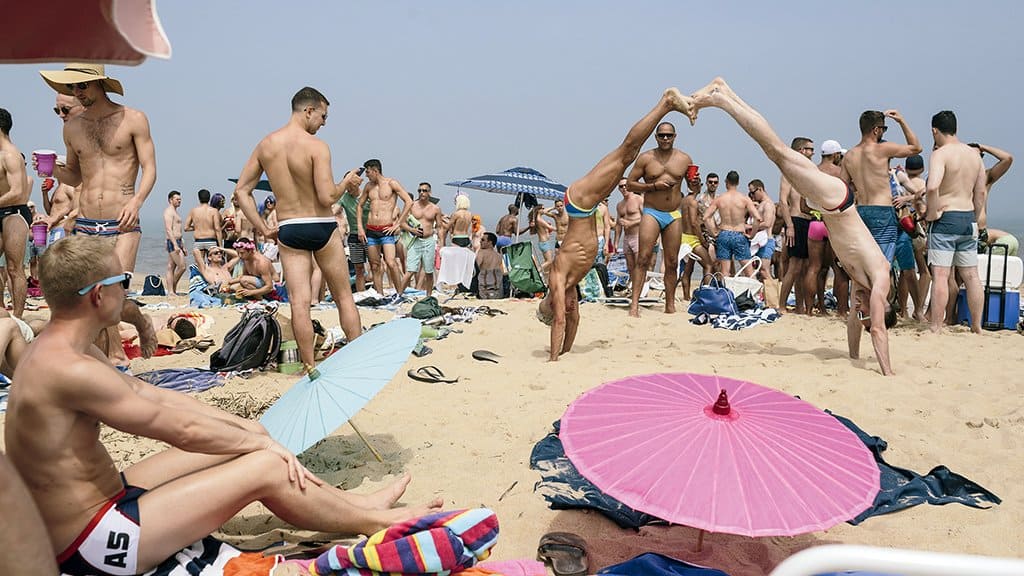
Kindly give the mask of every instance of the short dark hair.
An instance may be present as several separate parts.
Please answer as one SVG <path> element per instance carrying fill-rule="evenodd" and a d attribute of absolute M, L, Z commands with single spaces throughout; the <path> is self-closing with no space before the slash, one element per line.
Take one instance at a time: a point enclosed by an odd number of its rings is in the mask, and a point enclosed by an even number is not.
<path fill-rule="evenodd" d="M 492 245 L 496 245 L 497 241 L 497 235 L 491 232 L 484 232 L 482 236 L 488 240 Z"/>
<path fill-rule="evenodd" d="M 428 182 L 423 181 L 425 182 L 419 182 L 418 186 L 426 186 L 427 188 L 432 190 L 432 185 Z"/>
<path fill-rule="evenodd" d="M 298 112 L 310 105 L 317 106 L 321 103 L 328 107 L 330 104 L 326 97 L 319 91 L 312 87 L 306 86 L 299 90 L 293 97 L 291 101 L 292 112 Z"/>
<path fill-rule="evenodd" d="M 720 179 L 719 175 L 717 173 L 711 172 L 706 176 L 706 180 L 708 179 L 715 178 L 716 180 Z"/>
<path fill-rule="evenodd" d="M 365 161 L 363 165 L 364 169 L 369 169 L 373 168 L 382 173 L 382 165 L 380 159 L 370 159 Z"/>
<path fill-rule="evenodd" d="M 514 211 L 516 211 L 520 208 L 515 204 L 509 204 L 508 207 L 508 211 L 510 214 Z"/>
<path fill-rule="evenodd" d="M 889 329 L 893 328 L 897 323 L 898 317 L 896 309 L 893 305 L 885 312 L 884 319 L 885 328 Z"/>
<path fill-rule="evenodd" d="M 794 138 L 791 142 L 791 149 L 798 151 L 809 144 L 813 143 L 812 139 L 805 137 L 799 136 Z"/>
<path fill-rule="evenodd" d="M 12 117 L 9 111 L 3 108 L 0 108 L 0 130 L 5 136 L 9 136 L 10 131 L 13 125 Z"/>
<path fill-rule="evenodd" d="M 668 126 L 672 128 L 674 134 L 676 130 L 674 125 L 670 122 L 666 121 L 663 122 L 662 122 L 657 126 L 656 130 L 659 129 L 664 126 Z"/>
<path fill-rule="evenodd" d="M 884 125 L 885 117 L 881 111 L 873 110 L 867 110 L 862 113 L 859 119 L 859 126 L 862 135 L 870 133 L 874 128 L 880 125 Z"/>
<path fill-rule="evenodd" d="M 764 190 L 765 186 L 762 180 L 758 179 L 752 179 L 748 184 L 748 186 L 751 186 L 755 188 L 755 189 L 759 189 Z"/>
<path fill-rule="evenodd" d="M 201 204 L 205 204 L 209 203 L 211 194 L 209 190 L 205 189 L 200 189 L 198 192 L 198 199 Z"/>
<path fill-rule="evenodd" d="M 932 117 L 931 126 L 943 134 L 951 136 L 957 134 L 957 120 L 953 111 L 948 110 L 944 110 L 937 113 Z"/>
<path fill-rule="evenodd" d="M 180 192 L 176 190 L 173 190 L 168 193 L 167 198 L 169 202 L 174 196 L 180 196 Z"/>
<path fill-rule="evenodd" d="M 732 170 L 727 173 L 726 182 L 727 186 L 737 186 L 739 182 L 739 175 L 737 171 Z"/>

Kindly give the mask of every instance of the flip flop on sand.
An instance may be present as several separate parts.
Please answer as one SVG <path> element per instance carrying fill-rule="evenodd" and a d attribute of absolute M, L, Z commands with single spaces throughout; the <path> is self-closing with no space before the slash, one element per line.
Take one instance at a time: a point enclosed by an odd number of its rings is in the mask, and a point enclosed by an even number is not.
<path fill-rule="evenodd" d="M 537 559 L 550 563 L 556 576 L 582 576 L 589 573 L 588 558 L 585 542 L 577 535 L 564 532 L 550 532 L 541 537 L 537 553 Z"/>
<path fill-rule="evenodd" d="M 485 350 L 477 350 L 472 353 L 472 357 L 477 360 L 482 361 L 487 361 L 495 363 L 499 363 L 500 356 L 492 352 Z"/>
<path fill-rule="evenodd" d="M 409 370 L 406 375 L 412 379 L 417 381 L 429 383 L 454 383 L 458 382 L 459 378 L 447 379 L 442 371 L 438 368 L 434 366 L 424 366 L 415 370 Z"/>

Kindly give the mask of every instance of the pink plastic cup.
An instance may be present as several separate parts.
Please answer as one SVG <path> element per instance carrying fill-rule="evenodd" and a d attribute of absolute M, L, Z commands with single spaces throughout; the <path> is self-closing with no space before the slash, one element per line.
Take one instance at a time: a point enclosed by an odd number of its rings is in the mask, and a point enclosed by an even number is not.
<path fill-rule="evenodd" d="M 52 150 L 35 150 L 33 154 L 37 162 L 37 171 L 38 175 L 46 177 L 52 176 L 57 156 L 56 152 Z"/>
<path fill-rule="evenodd" d="M 31 231 L 34 245 L 38 247 L 45 247 L 47 244 L 48 228 L 46 222 L 39 222 L 41 223 L 36 223 L 31 226 Z"/>

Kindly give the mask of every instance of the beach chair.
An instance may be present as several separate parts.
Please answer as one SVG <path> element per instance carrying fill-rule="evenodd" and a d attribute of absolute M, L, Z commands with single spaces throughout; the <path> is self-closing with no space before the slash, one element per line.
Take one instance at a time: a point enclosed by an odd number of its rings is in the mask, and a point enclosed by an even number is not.
<path fill-rule="evenodd" d="M 512 244 L 505 248 L 506 265 L 511 286 L 516 291 L 532 295 L 546 290 L 546 286 L 533 254 L 533 246 L 531 242 L 527 241 Z"/>
<path fill-rule="evenodd" d="M 806 549 L 786 559 L 771 572 L 769 576 L 812 576 L 850 571 L 870 571 L 864 574 L 900 576 L 960 576 L 968 574 L 983 574 L 987 576 L 1018 576 L 1024 573 L 1024 560 L 968 555 L 849 545 L 825 545 Z"/>

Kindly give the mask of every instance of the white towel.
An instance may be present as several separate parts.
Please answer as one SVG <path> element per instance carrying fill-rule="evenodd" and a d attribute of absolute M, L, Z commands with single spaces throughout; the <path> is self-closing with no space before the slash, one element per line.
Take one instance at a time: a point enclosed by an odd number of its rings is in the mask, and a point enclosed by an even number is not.
<path fill-rule="evenodd" d="M 440 249 L 441 266 L 435 281 L 435 287 L 445 283 L 451 285 L 462 284 L 468 288 L 472 284 L 475 262 L 475 254 L 471 249 L 455 246 L 449 246 Z"/>

